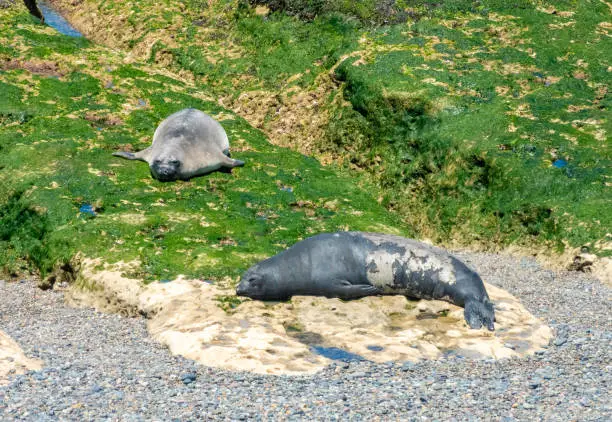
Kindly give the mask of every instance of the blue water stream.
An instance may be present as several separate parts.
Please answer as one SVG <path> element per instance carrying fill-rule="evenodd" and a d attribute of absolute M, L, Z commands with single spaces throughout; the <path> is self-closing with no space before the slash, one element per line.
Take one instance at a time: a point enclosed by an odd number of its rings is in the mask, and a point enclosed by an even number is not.
<path fill-rule="evenodd" d="M 82 37 L 83 35 L 78 31 L 65 19 L 56 11 L 52 5 L 47 2 L 43 0 L 38 0 L 37 2 L 38 6 L 42 13 L 44 17 L 45 23 L 55 29 L 59 32 L 66 35 L 76 37 Z"/>

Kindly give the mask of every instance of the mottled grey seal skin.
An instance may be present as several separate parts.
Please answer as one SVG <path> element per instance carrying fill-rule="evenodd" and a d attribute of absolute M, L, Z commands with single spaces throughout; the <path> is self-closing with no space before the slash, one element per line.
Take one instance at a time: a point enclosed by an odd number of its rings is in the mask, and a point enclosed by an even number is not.
<path fill-rule="evenodd" d="M 253 266 L 244 273 L 237 288 L 237 295 L 263 300 L 285 300 L 295 295 L 310 295 L 351 299 L 374 295 L 395 295 L 400 294 L 415 298 L 444 300 L 464 308 L 465 320 L 471 328 L 477 329 L 483 326 L 494 331 L 494 310 L 481 278 L 460 261 L 442 250 L 413 240 L 391 235 L 361 232 L 337 232 L 317 235 L 297 243 L 288 249 Z"/>
<path fill-rule="evenodd" d="M 175 113 L 162 121 L 155 131 L 151 147 L 136 153 L 124 152 L 116 152 L 112 155 L 132 160 L 140 160 L 148 163 L 153 177 L 160 181 L 186 180 L 218 170 L 224 170 L 228 171 L 235 167 L 243 166 L 245 162 L 230 158 L 228 137 L 222 126 L 211 117 L 201 111 L 192 108 L 188 108 Z"/>

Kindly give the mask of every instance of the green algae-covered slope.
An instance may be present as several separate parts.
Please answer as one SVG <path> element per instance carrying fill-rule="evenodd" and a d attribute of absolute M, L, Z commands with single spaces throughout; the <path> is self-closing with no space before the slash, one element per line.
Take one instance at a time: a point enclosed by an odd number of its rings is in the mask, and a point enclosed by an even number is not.
<path fill-rule="evenodd" d="M 321 166 L 315 159 L 269 144 L 263 135 L 237 116 L 220 108 L 201 85 L 197 89 L 166 71 L 124 62 L 124 56 L 81 39 L 64 36 L 38 23 L 21 8 L 0 9 L 0 211 L 0 268 L 15 274 L 28 269 L 40 271 L 43 275 L 80 253 L 109 262 L 140 260 L 139 279 L 171 279 L 180 274 L 204 278 L 234 277 L 251 264 L 277 252 L 300 239 L 319 232 L 349 229 L 406 233 L 399 230 L 396 220 L 371 196 L 372 188 L 365 182 Z M 247 162 L 245 167 L 234 170 L 232 174 L 216 173 L 187 182 L 161 183 L 151 179 L 146 163 L 128 161 L 111 156 L 111 152 L 122 149 L 139 150 L 149 145 L 156 125 L 169 114 L 186 107 L 197 107 L 218 119 L 229 134 L 233 156 Z"/>
<path fill-rule="evenodd" d="M 381 181 L 397 188 L 403 184 L 406 195 L 393 202 L 409 214 L 408 221 L 433 221 L 441 236 L 479 241 L 490 239 L 497 243 L 549 241 L 559 247 L 592 245 L 598 241 L 610 242 L 612 223 L 612 154 L 610 108 L 612 29 L 611 4 L 603 1 L 511 2 L 446 2 L 427 17 L 401 25 L 380 28 L 369 33 L 361 54 L 342 63 L 335 72 L 346 83 L 345 96 L 357 111 L 347 121 L 365 121 L 370 131 L 369 148 L 388 159 L 386 170 L 378 175 Z M 610 254 L 601 247 L 599 254 Z"/>
<path fill-rule="evenodd" d="M 216 0 L 201 2 L 86 0 L 75 5 L 65 0 L 57 0 L 81 30 L 104 43 L 129 51 L 134 55 L 190 75 L 198 83 L 204 83 L 232 109 L 263 129 L 271 140 L 368 174 L 378 189 L 384 205 L 393 210 L 419 235 L 442 243 L 489 247 L 517 244 L 557 251 L 587 245 L 599 255 L 610 255 L 612 219 L 611 166 L 610 78 L 612 42 L 612 3 L 599 0 L 546 2 L 531 0 L 505 1 L 375 1 L 340 2 Z"/>

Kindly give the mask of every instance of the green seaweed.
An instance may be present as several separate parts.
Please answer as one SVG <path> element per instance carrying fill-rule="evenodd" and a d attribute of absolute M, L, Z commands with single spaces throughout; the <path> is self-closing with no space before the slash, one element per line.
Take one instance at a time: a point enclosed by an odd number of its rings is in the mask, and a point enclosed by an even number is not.
<path fill-rule="evenodd" d="M 47 276 L 68 263 L 78 253 L 87 258 L 101 258 L 107 263 L 139 261 L 138 277 L 149 281 L 175 278 L 181 274 L 191 277 L 236 280 L 243 270 L 303 238 L 322 231 L 346 230 L 391 230 L 400 232 L 398 221 L 370 196 L 367 180 L 353 178 L 341 171 L 323 167 L 317 160 L 270 144 L 263 134 L 216 104 L 191 95 L 202 90 L 139 65 L 120 65 L 122 57 L 115 52 L 68 38 L 63 40 L 63 50 L 50 55 L 37 49 L 23 49 L 19 54 L 24 63 L 39 60 L 62 60 L 63 76 L 31 73 L 26 66 L 0 70 L 0 86 L 4 92 L 0 105 L 0 249 L 0 267 L 12 274 L 33 270 Z M 215 173 L 186 182 L 162 183 L 151 178 L 146 164 L 113 158 L 111 152 L 127 147 L 142 148 L 147 146 L 158 123 L 169 114 L 186 107 L 197 107 L 212 115 L 224 112 L 222 122 L 231 141 L 234 156 L 246 161 L 246 166 L 230 173 Z M 54 47 L 55 36 L 39 25 L 12 26 L 10 18 L 21 12 L 0 10 L 0 43 L 27 46 L 31 42 Z M 116 79 L 116 88 L 105 88 L 108 75 Z M 96 56 L 97 60 L 83 63 L 83 57 Z M 236 305 L 233 300 L 220 301 L 231 308 Z"/>
<path fill-rule="evenodd" d="M 348 228 L 398 232 L 439 242 L 488 247 L 518 244 L 557 251 L 585 245 L 600 256 L 612 254 L 597 242 L 609 243 L 611 194 L 609 59 L 604 52 L 612 50 L 607 6 L 602 2 L 559 1 L 549 5 L 534 1 L 394 1 L 389 9 L 376 8 L 381 2 L 326 2 L 296 1 L 266 16 L 258 16 L 245 2 L 235 0 L 187 1 L 180 13 L 170 1 L 162 14 L 150 0 L 127 4 L 108 0 L 94 2 L 109 16 L 133 12 L 121 32 L 134 37 L 120 48 L 140 48 L 148 34 L 159 40 L 145 57 L 150 67 L 123 63 L 115 52 L 106 51 L 85 40 L 56 35 L 20 12 L 1 12 L 0 70 L 3 59 L 69 61 L 69 72 L 60 77 L 40 75 L 14 67 L 0 71 L 0 157 L 1 207 L 17 196 L 19 210 L 48 208 L 42 242 L 53 250 L 30 266 L 46 273 L 77 250 L 112 261 L 139 259 L 146 279 L 169 278 L 180 273 L 196 276 L 235 277 L 248 265 L 318 231 Z M 251 89 L 283 94 L 297 86 L 308 92 L 336 64 L 333 76 L 339 85 L 318 107 L 331 116 L 323 138 L 316 140 L 317 152 L 337 159 L 345 168 L 323 167 L 314 159 L 269 145 L 264 135 L 236 116 L 222 121 L 238 157 L 248 164 L 231 175 L 216 174 L 172 186 L 151 181 L 146 165 L 107 157 L 112 151 L 124 148 L 140 149 L 148 146 L 153 129 L 166 115 L 185 107 L 195 107 L 214 114 L 224 111 L 217 103 L 200 98 L 238 97 Z M 4 267 L 22 267 L 36 241 L 23 239 L 24 246 L 12 245 L 2 257 Z M 161 54 L 171 70 L 188 71 L 197 78 L 194 86 L 154 69 Z M 96 204 L 96 217 L 78 212 L 82 204 Z M 396 213 L 389 216 L 377 203 Z M 6 242 L 21 243 L 19 235 Z M 275 118 L 273 108 L 264 121 Z"/>

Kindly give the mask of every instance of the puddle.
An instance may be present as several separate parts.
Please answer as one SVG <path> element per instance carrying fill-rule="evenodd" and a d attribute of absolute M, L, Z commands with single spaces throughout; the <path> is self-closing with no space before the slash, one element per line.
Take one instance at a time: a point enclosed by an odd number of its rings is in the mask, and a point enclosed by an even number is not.
<path fill-rule="evenodd" d="M 337 360 L 346 362 L 350 362 L 365 361 L 366 359 L 361 356 L 344 350 L 339 348 L 333 347 L 314 346 L 310 349 L 317 354 L 332 360 Z"/>
<path fill-rule="evenodd" d="M 561 159 L 556 159 L 552 164 L 554 167 L 559 168 L 565 168 L 567 165 L 568 164 L 566 160 Z"/>
<path fill-rule="evenodd" d="M 39 0 L 37 3 L 39 8 L 43 14 L 45 23 L 51 27 L 55 29 L 62 34 L 74 37 L 82 37 L 83 35 L 78 31 L 63 17 L 54 9 L 52 5 L 43 0 Z"/>
<path fill-rule="evenodd" d="M 95 210 L 93 206 L 89 204 L 84 204 L 80 206 L 79 211 L 82 213 L 90 215 L 95 216 L 96 214 Z"/>
<path fill-rule="evenodd" d="M 89 204 L 84 204 L 80 206 L 79 211 L 84 214 L 87 214 L 95 217 L 96 213 L 93 206 Z"/>

